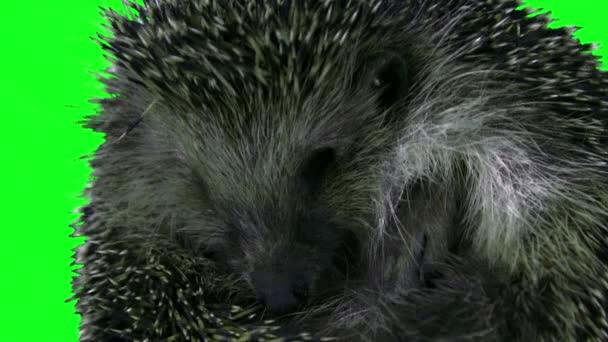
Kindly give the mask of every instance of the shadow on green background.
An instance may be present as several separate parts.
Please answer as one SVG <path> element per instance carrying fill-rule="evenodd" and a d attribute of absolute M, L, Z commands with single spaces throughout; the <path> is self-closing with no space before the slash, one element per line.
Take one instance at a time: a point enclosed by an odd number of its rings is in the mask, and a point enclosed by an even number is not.
<path fill-rule="evenodd" d="M 90 71 L 99 71 L 108 65 L 100 49 L 89 37 L 95 35 L 103 21 L 99 15 L 98 5 L 122 8 L 120 0 L 52 1 L 33 0 L 19 4 L 12 2 L 4 5 L 0 20 L 2 39 L 0 83 L 3 108 L 1 141 L 2 159 L 0 192 L 4 193 L 2 235 L 0 249 L 2 265 L 2 311 L 0 341 L 77 341 L 79 318 L 74 312 L 74 303 L 64 301 L 71 296 L 70 282 L 74 267 L 69 266 L 72 260 L 72 249 L 83 241 L 67 237 L 73 231 L 68 225 L 78 217 L 72 211 L 86 202 L 79 195 L 88 182 L 90 171 L 87 162 L 78 157 L 93 152 L 102 141 L 103 136 L 81 128 L 75 122 L 84 115 L 94 112 L 97 108 L 87 102 L 89 98 L 103 96 L 102 88 Z M 603 44 L 597 54 L 608 55 L 608 37 L 602 33 L 608 32 L 608 2 L 603 0 L 560 1 L 556 0 L 529 0 L 525 4 L 537 8 L 552 9 L 552 18 L 560 18 L 552 27 L 571 25 L 584 27 L 575 35 L 585 43 L 596 42 Z"/>

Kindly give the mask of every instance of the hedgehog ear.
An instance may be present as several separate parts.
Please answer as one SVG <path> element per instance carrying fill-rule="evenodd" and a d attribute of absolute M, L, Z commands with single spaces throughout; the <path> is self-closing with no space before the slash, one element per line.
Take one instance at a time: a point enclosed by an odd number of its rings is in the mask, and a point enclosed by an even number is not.
<path fill-rule="evenodd" d="M 392 51 L 385 51 L 372 57 L 370 64 L 367 65 L 371 71 L 370 78 L 371 88 L 379 93 L 378 97 L 379 105 L 383 108 L 389 107 L 405 96 L 408 85 L 409 78 L 407 65 L 405 59 L 400 55 Z"/>

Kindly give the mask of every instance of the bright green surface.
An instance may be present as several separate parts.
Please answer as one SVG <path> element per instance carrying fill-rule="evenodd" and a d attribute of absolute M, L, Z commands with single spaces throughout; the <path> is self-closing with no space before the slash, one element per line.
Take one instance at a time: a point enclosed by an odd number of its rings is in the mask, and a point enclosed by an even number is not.
<path fill-rule="evenodd" d="M 85 202 L 78 198 L 80 190 L 86 185 L 90 169 L 79 156 L 92 152 L 102 141 L 101 136 L 80 128 L 73 121 L 95 109 L 86 99 L 101 95 L 101 88 L 90 71 L 102 69 L 106 64 L 97 45 L 87 37 L 94 35 L 100 22 L 97 6 L 104 3 L 120 6 L 120 0 L 31 0 L 22 2 L 5 1 L 0 12 L 0 27 L 2 47 L 0 54 L 0 96 L 3 110 L 0 139 L 2 161 L 0 190 L 3 195 L 2 236 L 0 240 L 0 258 L 2 265 L 2 300 L 0 341 L 73 341 L 77 340 L 79 317 L 74 314 L 74 304 L 64 302 L 70 296 L 71 262 L 71 249 L 79 244 L 79 240 L 69 238 L 72 229 L 67 226 L 78 217 L 71 211 Z M 602 42 L 608 48 L 607 25 L 601 22 L 608 22 L 608 2 L 603 0 L 580 0 L 576 1 L 536 0 L 525 4 L 553 9 L 553 18 L 562 18 L 555 25 L 575 25 L 585 27 L 576 35 L 585 42 Z M 599 52 L 606 55 L 608 51 L 605 47 Z"/>

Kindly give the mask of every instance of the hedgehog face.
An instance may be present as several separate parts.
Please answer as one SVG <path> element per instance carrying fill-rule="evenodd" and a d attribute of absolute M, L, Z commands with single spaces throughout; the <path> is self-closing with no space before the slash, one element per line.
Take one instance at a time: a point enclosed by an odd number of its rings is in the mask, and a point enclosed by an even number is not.
<path fill-rule="evenodd" d="M 296 308 L 300 303 L 328 296 L 346 287 L 349 280 L 368 282 L 369 278 L 405 277 L 404 282 L 412 286 L 420 265 L 421 245 L 435 236 L 411 231 L 416 226 L 431 225 L 407 217 L 413 210 L 394 220 L 401 192 L 427 173 L 431 159 L 429 135 L 448 136 L 440 131 L 425 132 L 420 121 L 428 119 L 434 108 L 425 108 L 410 118 L 409 101 L 418 96 L 434 104 L 428 93 L 420 95 L 420 88 L 435 89 L 424 83 L 419 75 L 424 58 L 416 55 L 420 47 L 416 40 L 403 42 L 403 28 L 386 24 L 393 19 L 368 20 L 361 14 L 372 9 L 363 3 L 332 17 L 317 7 L 309 16 L 296 16 L 297 8 L 285 7 L 286 15 L 274 18 L 275 7 L 239 8 L 245 17 L 232 19 L 218 31 L 209 31 L 204 22 L 224 22 L 223 13 L 186 7 L 178 10 L 194 12 L 187 18 L 205 18 L 187 21 L 194 28 L 177 32 L 189 46 L 155 43 L 172 26 L 161 17 L 145 23 L 130 23 L 121 39 L 112 45 L 120 67 L 126 69 L 137 89 L 144 85 L 146 101 L 156 104 L 147 119 L 146 139 L 159 151 L 177 151 L 178 162 L 171 166 L 182 178 L 165 183 L 163 196 L 175 201 L 177 222 L 174 227 L 195 252 L 208 255 L 229 271 L 245 279 L 270 309 L 278 312 Z M 401 219 L 413 221 L 405 229 L 397 223 Z M 342 22 L 348 18 L 350 27 L 345 32 Z M 385 256 L 394 262 L 380 262 Z"/>
<path fill-rule="evenodd" d="M 335 86 L 352 91 L 340 97 L 315 93 L 297 102 L 280 100 L 257 102 L 251 99 L 241 99 L 252 104 L 247 113 L 231 113 L 231 108 L 225 108 L 220 120 L 211 119 L 198 126 L 181 126 L 180 146 L 194 174 L 198 197 L 204 197 L 211 213 L 206 221 L 215 223 L 219 237 L 216 244 L 205 244 L 205 253 L 232 272 L 238 274 L 248 282 L 270 311 L 284 312 L 308 301 L 329 295 L 344 287 L 344 281 L 361 272 L 360 258 L 365 222 L 369 222 L 374 212 L 372 197 L 383 162 L 378 151 L 391 149 L 388 140 L 376 139 L 371 143 L 368 131 L 361 131 L 360 127 L 376 127 L 376 132 L 388 138 L 391 134 L 385 113 L 404 92 L 407 72 L 404 59 L 391 52 L 375 53 L 361 64 L 359 77 L 344 77 L 344 83 Z M 359 101 L 351 101 L 357 92 Z M 248 108 L 241 103 L 237 108 Z"/>

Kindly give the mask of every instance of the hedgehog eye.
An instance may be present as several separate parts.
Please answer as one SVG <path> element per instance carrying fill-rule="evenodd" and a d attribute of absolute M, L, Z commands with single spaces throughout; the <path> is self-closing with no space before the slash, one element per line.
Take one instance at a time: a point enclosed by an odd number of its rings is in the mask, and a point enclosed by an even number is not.
<path fill-rule="evenodd" d="M 408 84 L 408 73 L 407 66 L 403 57 L 393 52 L 385 52 L 372 58 L 371 65 L 372 72 L 371 83 L 372 89 L 379 91 L 379 105 L 385 108 L 392 105 L 403 97 Z"/>
<path fill-rule="evenodd" d="M 302 177 L 309 187 L 314 191 L 319 187 L 329 168 L 334 164 L 336 156 L 333 148 L 323 148 L 315 151 L 312 154 L 305 162 L 301 173 Z"/>

